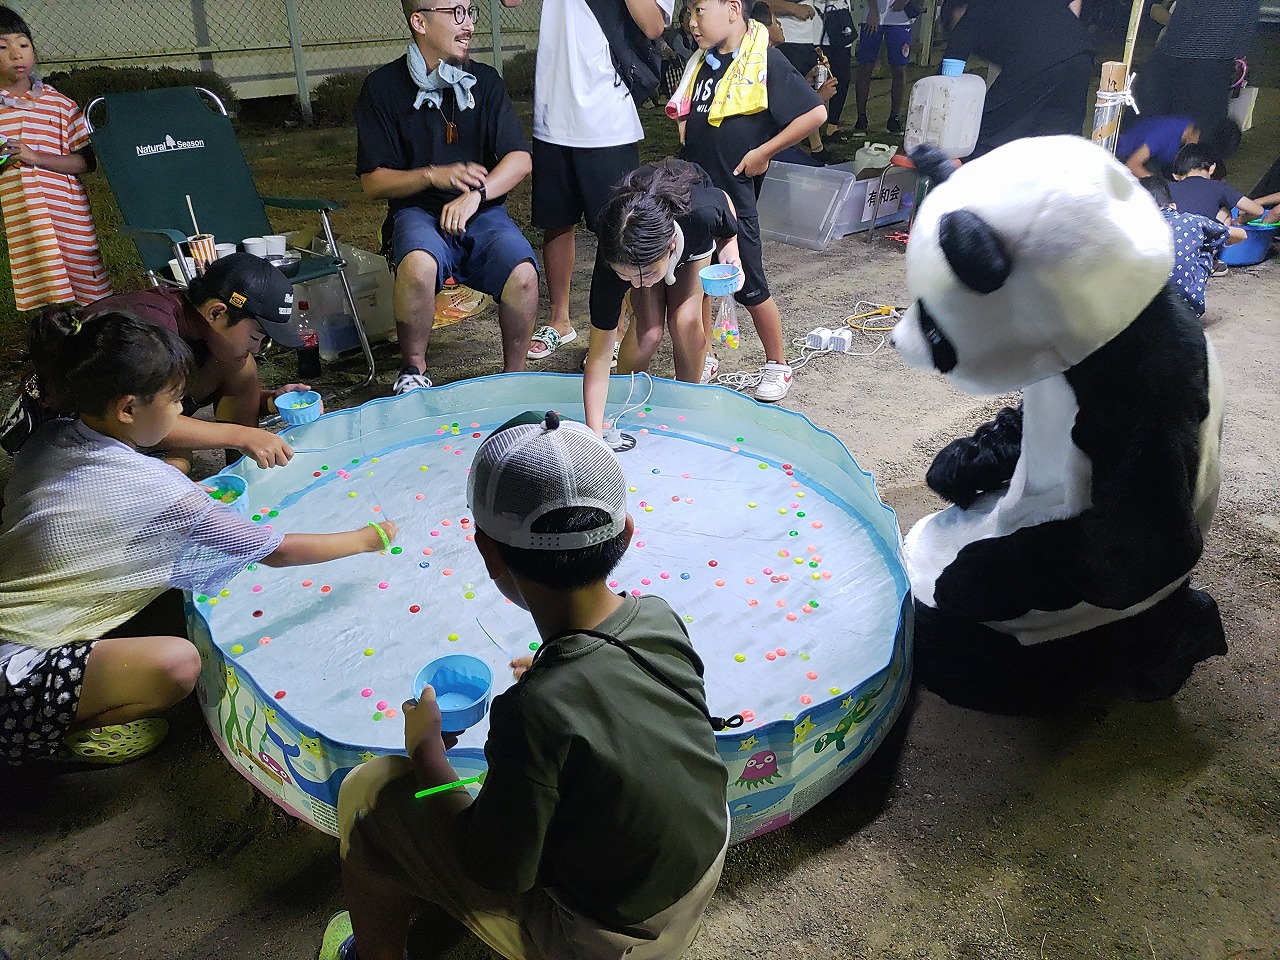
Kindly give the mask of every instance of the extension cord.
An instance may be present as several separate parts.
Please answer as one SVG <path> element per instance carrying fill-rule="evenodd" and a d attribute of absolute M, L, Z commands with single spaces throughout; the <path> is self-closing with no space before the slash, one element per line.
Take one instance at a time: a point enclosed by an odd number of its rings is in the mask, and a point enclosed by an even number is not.
<path fill-rule="evenodd" d="M 806 335 L 805 342 L 805 347 L 809 349 L 820 350 L 825 350 L 829 349 L 830 344 L 833 332 L 830 328 L 820 327 L 811 331 Z"/>
<path fill-rule="evenodd" d="M 851 350 L 853 337 L 853 331 L 847 328 L 833 332 L 828 344 L 828 348 L 833 352 L 846 353 Z"/>

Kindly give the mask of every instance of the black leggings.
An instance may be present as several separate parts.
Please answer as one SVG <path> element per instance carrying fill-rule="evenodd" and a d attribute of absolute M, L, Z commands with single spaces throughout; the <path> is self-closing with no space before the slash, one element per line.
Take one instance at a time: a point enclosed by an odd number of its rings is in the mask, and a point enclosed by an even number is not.
<path fill-rule="evenodd" d="M 839 125 L 845 104 L 852 85 L 852 63 L 853 45 L 845 47 L 830 45 L 823 48 L 828 58 L 832 73 L 838 83 L 837 91 L 828 104 L 828 124 Z"/>

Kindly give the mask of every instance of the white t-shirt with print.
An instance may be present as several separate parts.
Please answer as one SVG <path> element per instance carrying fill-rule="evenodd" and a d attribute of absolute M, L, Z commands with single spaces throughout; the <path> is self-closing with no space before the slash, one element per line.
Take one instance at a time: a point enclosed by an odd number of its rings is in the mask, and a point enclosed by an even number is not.
<path fill-rule="evenodd" d="M 879 0 L 880 26 L 893 26 L 910 24 L 911 20 L 904 11 L 900 10 L 895 11 L 890 8 L 896 0 Z"/>
<path fill-rule="evenodd" d="M 626 85 L 618 78 L 604 33 L 585 0 L 543 0 L 537 53 L 533 131 L 535 139 L 558 145 L 585 148 L 609 147 L 634 143 L 645 137 L 636 106 Z M 675 0 L 655 0 L 669 25 Z"/>

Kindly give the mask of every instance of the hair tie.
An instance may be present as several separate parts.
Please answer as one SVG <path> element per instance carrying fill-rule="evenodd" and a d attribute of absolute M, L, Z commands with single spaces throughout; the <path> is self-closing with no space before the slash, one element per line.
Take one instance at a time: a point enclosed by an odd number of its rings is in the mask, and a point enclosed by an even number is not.
<path fill-rule="evenodd" d="M 75 336 L 79 334 L 83 328 L 81 320 L 77 317 L 73 317 L 70 322 L 70 336 Z"/>

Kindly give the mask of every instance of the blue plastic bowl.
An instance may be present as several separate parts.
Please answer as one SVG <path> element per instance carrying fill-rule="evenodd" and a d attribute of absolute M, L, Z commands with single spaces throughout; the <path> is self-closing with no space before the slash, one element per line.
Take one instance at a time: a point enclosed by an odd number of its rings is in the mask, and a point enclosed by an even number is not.
<path fill-rule="evenodd" d="M 736 293 L 740 270 L 735 266 L 723 264 L 713 264 L 700 270 L 699 275 L 704 291 L 708 296 L 728 296 Z"/>
<path fill-rule="evenodd" d="M 211 498 L 233 508 L 243 515 L 248 515 L 247 483 L 242 477 L 226 474 L 219 474 L 205 481 L 205 485 L 214 488 L 214 492 L 209 494 Z"/>
<path fill-rule="evenodd" d="M 430 685 L 434 688 L 442 717 L 442 732 L 458 734 L 478 723 L 487 714 L 493 683 L 493 672 L 486 662 L 470 655 L 455 654 L 438 658 L 429 662 L 417 673 L 410 696 L 416 701 L 425 685 Z"/>
<path fill-rule="evenodd" d="M 276 406 L 282 420 L 288 425 L 293 426 L 314 421 L 321 415 L 321 395 L 315 391 L 306 391 L 289 393 L 276 398 Z"/>
<path fill-rule="evenodd" d="M 1247 235 L 1244 241 L 1224 247 L 1220 257 L 1221 262 L 1230 266 L 1245 266 L 1259 264 L 1266 258 L 1280 224 L 1247 224 L 1242 227 Z"/>

